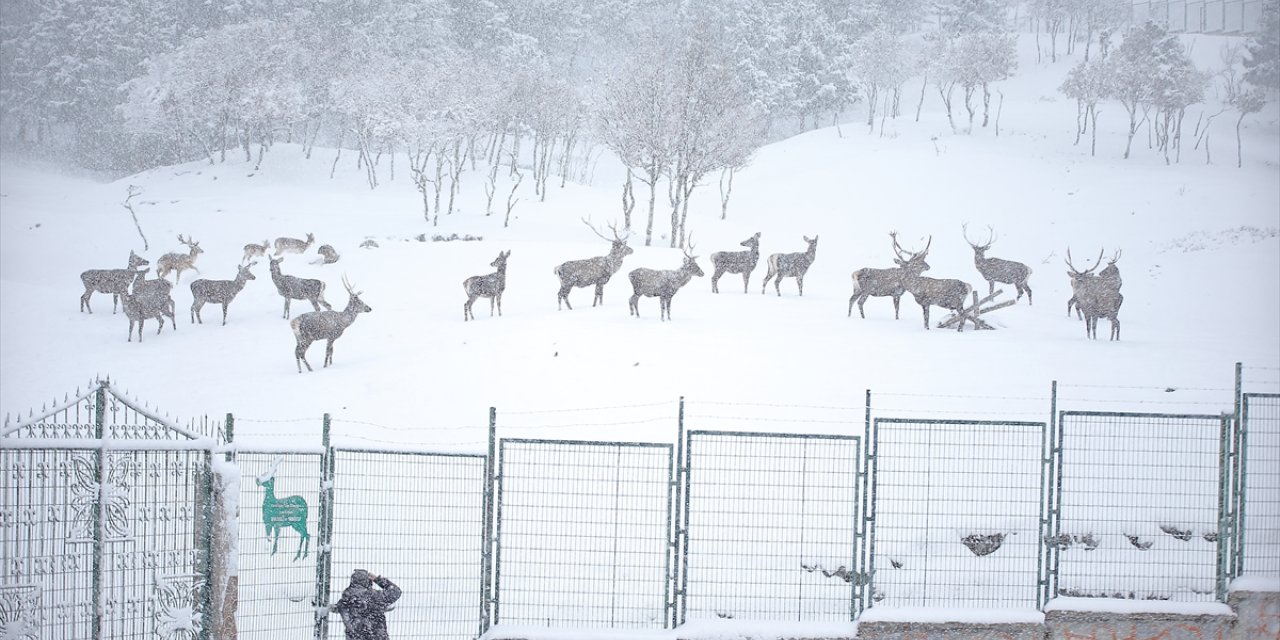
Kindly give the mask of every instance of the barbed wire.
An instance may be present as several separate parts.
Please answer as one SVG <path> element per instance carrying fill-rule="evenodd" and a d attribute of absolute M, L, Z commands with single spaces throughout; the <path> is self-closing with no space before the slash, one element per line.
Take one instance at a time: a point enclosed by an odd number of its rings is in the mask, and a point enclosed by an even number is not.
<path fill-rule="evenodd" d="M 390 431 L 404 432 L 425 430 L 440 431 L 470 430 L 479 429 L 487 429 L 487 426 L 473 425 L 445 426 L 422 425 L 418 426 L 389 426 L 368 421 L 330 418 L 331 424 L 350 424 L 374 427 Z"/>
<path fill-rule="evenodd" d="M 512 411 L 498 409 L 499 415 L 532 415 L 577 412 L 605 411 L 612 410 L 664 407 L 671 407 L 675 401 L 660 402 L 628 405 L 621 405 L 597 407 L 553 409 L 536 410 Z"/>
<path fill-rule="evenodd" d="M 862 411 L 865 407 L 831 406 L 769 403 L 752 403 L 720 401 L 693 400 L 686 398 L 686 408 L 691 404 L 702 405 L 717 406 L 752 407 L 796 409 L 830 410 L 839 411 Z"/>

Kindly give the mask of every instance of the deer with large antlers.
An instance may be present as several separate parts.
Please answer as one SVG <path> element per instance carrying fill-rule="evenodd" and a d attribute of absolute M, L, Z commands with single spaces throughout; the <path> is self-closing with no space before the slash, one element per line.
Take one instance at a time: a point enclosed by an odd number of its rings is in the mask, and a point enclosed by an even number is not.
<path fill-rule="evenodd" d="M 874 268 L 863 268 L 852 272 L 853 290 L 849 303 L 848 314 L 851 318 L 852 309 L 856 301 L 861 317 L 865 319 L 864 303 L 870 297 L 891 297 L 894 305 L 895 319 L 899 319 L 900 299 L 906 290 L 902 280 L 907 270 L 913 271 L 917 275 L 930 268 L 922 254 L 907 252 L 901 248 L 897 241 L 896 232 L 889 232 L 897 257 L 895 261 L 899 266 L 895 268 L 880 269 Z"/>
<path fill-rule="evenodd" d="M 925 330 L 930 330 L 929 318 L 931 306 L 937 306 L 952 311 L 960 316 L 956 331 L 962 331 L 967 315 L 966 307 L 972 290 L 972 286 L 958 279 L 936 279 L 920 275 L 920 269 L 904 270 L 902 281 L 905 289 L 912 294 L 916 301 L 922 307 Z M 921 252 L 910 254 L 922 261 L 927 255 L 931 244 L 931 235 L 925 247 Z M 898 259 L 903 261 L 905 252 L 901 252 Z M 895 250 L 900 249 L 895 237 Z"/>
<path fill-rule="evenodd" d="M 472 276 L 463 281 L 463 286 L 468 298 L 464 305 L 464 321 L 475 318 L 471 310 L 475 300 L 480 297 L 489 298 L 491 303 L 491 318 L 493 314 L 495 301 L 499 316 L 501 316 L 501 300 L 505 287 L 507 260 L 510 254 L 510 250 L 499 253 L 497 258 L 489 265 L 498 269 L 495 273 L 479 276 Z"/>
<path fill-rule="evenodd" d="M 360 299 L 361 292 L 356 292 L 344 275 L 343 283 L 349 295 L 348 306 L 340 312 L 330 310 L 305 313 L 291 320 L 290 325 L 296 339 L 295 357 L 300 374 L 305 363 L 308 371 L 313 370 L 305 358 L 305 352 L 314 341 L 327 340 L 324 368 L 332 364 L 333 344 L 356 319 L 358 314 L 372 312 L 371 308 Z"/>
<path fill-rule="evenodd" d="M 191 309 L 192 323 L 198 322 L 202 324 L 200 313 L 204 303 L 222 304 L 222 326 L 226 325 L 227 314 L 229 305 L 249 281 L 257 279 L 250 270 L 257 262 L 239 266 L 237 275 L 234 280 L 214 280 L 200 279 L 191 283 L 190 287 L 193 298 L 193 303 Z"/>
<path fill-rule="evenodd" d="M 80 277 L 85 288 L 80 300 L 80 312 L 87 311 L 92 314 L 91 308 L 89 304 L 90 298 L 94 292 L 111 294 L 113 302 L 113 314 L 116 312 L 120 297 L 128 293 L 131 285 L 137 275 L 139 267 L 150 265 L 149 261 L 137 255 L 131 249 L 128 261 L 128 266 L 124 269 L 94 269 L 83 271 Z"/>
<path fill-rule="evenodd" d="M 629 277 L 633 287 L 633 294 L 629 300 L 630 313 L 638 318 L 638 301 L 641 296 L 660 297 L 660 320 L 671 320 L 670 307 L 674 295 L 695 276 L 702 277 L 704 273 L 696 261 L 696 256 L 691 254 L 694 247 L 690 236 L 689 248 L 684 254 L 684 262 L 678 270 L 657 270 L 645 268 L 638 268 L 631 271 Z"/>
<path fill-rule="evenodd" d="M 290 304 L 292 300 L 307 300 L 312 303 L 314 311 L 319 311 L 321 304 L 328 310 L 332 309 L 331 305 L 324 300 L 325 283 L 317 279 L 305 279 L 290 275 L 283 274 L 279 266 L 284 258 L 268 258 L 270 264 L 269 268 L 273 282 L 278 292 L 285 299 L 283 314 L 284 319 L 290 318 Z"/>
<path fill-rule="evenodd" d="M 806 252 L 784 253 L 775 253 L 768 257 L 768 270 L 762 285 L 762 294 L 766 293 L 768 281 L 774 279 L 777 296 L 781 295 L 780 284 L 783 277 L 796 277 L 799 295 L 803 296 L 803 283 L 805 275 L 815 259 L 818 235 L 811 239 L 804 235 L 802 237 L 808 245 Z"/>
<path fill-rule="evenodd" d="M 315 241 L 313 233 L 307 233 L 307 237 L 306 241 L 290 237 L 278 237 L 274 242 L 275 251 L 273 255 L 280 256 L 285 253 L 294 253 L 301 254 L 306 252 Z"/>
<path fill-rule="evenodd" d="M 1092 266 L 1082 271 L 1073 266 L 1068 248 L 1066 262 L 1068 267 L 1074 293 L 1073 300 L 1079 313 L 1083 314 L 1087 338 L 1096 339 L 1098 318 L 1106 318 L 1111 322 L 1110 340 L 1119 340 L 1120 326 L 1117 315 L 1125 297 L 1119 292 L 1121 284 L 1118 267 L 1109 273 L 1093 275 L 1092 271 L 1101 264 L 1102 252 Z M 1119 256 L 1118 252 L 1107 269 L 1112 269 Z M 1069 300 L 1068 313 L 1072 304 Z"/>
<path fill-rule="evenodd" d="M 183 238 L 179 233 L 178 240 L 188 247 L 188 253 L 184 254 L 175 252 L 166 254 L 160 257 L 157 262 L 157 278 L 165 278 L 170 271 L 175 271 L 175 283 L 180 283 L 181 272 L 190 269 L 199 273 L 199 269 L 195 267 L 194 262 L 203 251 L 199 246 L 198 242 Z"/>
<path fill-rule="evenodd" d="M 620 268 L 625 257 L 635 251 L 627 245 L 627 236 L 620 236 L 615 225 L 609 225 L 613 235 L 612 239 L 605 236 L 587 220 L 581 220 L 599 237 L 612 243 L 608 255 L 564 262 L 555 268 L 554 272 L 560 280 L 561 284 L 558 294 L 558 310 L 561 303 L 572 310 L 567 296 L 574 287 L 594 286 L 593 307 L 603 303 L 603 287 Z"/>
<path fill-rule="evenodd" d="M 744 293 L 748 292 L 749 278 L 759 260 L 759 241 L 762 233 L 758 232 L 751 237 L 741 242 L 740 245 L 748 247 L 747 251 L 722 251 L 714 252 L 709 256 L 713 267 L 713 274 L 711 278 L 712 292 L 718 294 L 718 281 L 724 273 L 742 274 L 744 283 Z"/>
<path fill-rule="evenodd" d="M 967 224 L 963 224 L 962 228 L 966 242 L 970 245 L 974 252 L 974 261 L 976 268 L 989 285 L 989 295 L 994 293 L 994 283 L 1013 284 L 1018 292 L 1016 300 L 1020 300 L 1025 291 L 1030 305 L 1032 303 L 1032 291 L 1027 282 L 1032 270 L 1023 263 L 996 258 L 986 258 L 985 253 L 995 241 L 996 236 L 993 228 L 988 226 L 990 233 L 985 243 L 976 243 L 969 239 L 967 232 Z"/>

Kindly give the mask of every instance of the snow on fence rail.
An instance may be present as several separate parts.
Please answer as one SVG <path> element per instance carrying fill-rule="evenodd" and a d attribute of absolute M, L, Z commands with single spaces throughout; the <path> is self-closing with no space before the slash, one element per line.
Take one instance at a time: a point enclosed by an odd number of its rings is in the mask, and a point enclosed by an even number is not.
<path fill-rule="evenodd" d="M 660 628 L 711 618 L 835 621 L 857 618 L 866 608 L 928 606 L 1040 609 L 1058 595 L 1220 601 L 1235 576 L 1280 576 L 1280 393 L 1245 393 L 1237 368 L 1235 408 L 1226 415 L 1073 411 L 1059 406 L 1056 385 L 1044 408 L 1049 424 L 1024 420 L 1030 398 L 1011 408 L 982 398 L 995 420 L 981 420 L 974 404 L 958 419 L 927 408 L 927 396 L 911 398 L 912 413 L 872 406 L 870 391 L 863 407 L 699 404 L 687 415 L 682 400 L 671 419 L 679 430 L 673 444 L 502 438 L 492 410 L 487 455 L 330 446 L 326 416 L 323 442 L 252 447 L 215 441 L 119 402 L 112 411 L 109 385 L 60 404 L 0 436 L 0 630 L 28 627 L 53 640 L 84 637 L 98 629 L 208 636 L 234 617 L 242 634 L 277 638 L 341 638 L 341 623 L 327 611 L 357 567 L 387 574 L 406 591 L 393 616 L 401 627 L 430 638 L 474 638 L 495 624 Z M 770 432 L 741 430 L 752 423 L 769 422 Z M 224 517 L 206 517 L 216 504 Z"/>

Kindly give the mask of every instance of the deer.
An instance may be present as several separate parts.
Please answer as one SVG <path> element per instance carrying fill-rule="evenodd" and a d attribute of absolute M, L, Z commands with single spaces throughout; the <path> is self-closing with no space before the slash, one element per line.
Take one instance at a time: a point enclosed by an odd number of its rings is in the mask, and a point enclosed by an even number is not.
<path fill-rule="evenodd" d="M 326 354 L 323 367 L 328 367 L 332 362 L 334 343 L 357 318 L 358 314 L 372 312 L 371 308 L 360 299 L 361 292 L 356 292 L 344 275 L 343 283 L 349 295 L 348 306 L 341 312 L 329 310 L 304 313 L 291 321 L 290 325 L 297 342 L 295 353 L 299 373 L 303 372 L 301 367 L 305 364 L 309 372 L 313 370 L 305 358 L 305 352 L 314 341 L 327 340 Z"/>
<path fill-rule="evenodd" d="M 751 237 L 741 242 L 741 246 L 750 247 L 745 251 L 726 251 L 714 252 L 709 256 L 714 270 L 711 279 L 712 293 L 718 293 L 718 281 L 724 273 L 742 274 L 744 283 L 744 293 L 748 292 L 749 279 L 759 260 L 759 241 L 762 233 L 758 232 Z"/>
<path fill-rule="evenodd" d="M 498 270 L 494 273 L 469 277 L 464 280 L 463 286 L 468 298 L 464 305 L 464 321 L 469 319 L 474 320 L 474 316 L 471 310 L 475 300 L 480 297 L 489 298 L 491 303 L 491 318 L 493 314 L 495 301 L 499 316 L 501 316 L 501 300 L 505 287 L 507 260 L 510 254 L 509 250 L 504 252 L 500 252 L 497 257 L 490 265 Z"/>
<path fill-rule="evenodd" d="M 269 240 L 265 240 L 260 244 L 250 243 L 245 245 L 241 264 L 246 264 L 254 258 L 263 258 L 271 246 Z"/>
<path fill-rule="evenodd" d="M 1120 292 L 1120 281 L 1118 268 L 1105 276 L 1101 274 L 1094 276 L 1091 272 L 1100 264 L 1102 253 L 1092 267 L 1082 272 L 1071 263 L 1069 248 L 1066 260 L 1074 291 L 1077 310 L 1083 313 L 1087 338 L 1097 339 L 1097 323 L 1099 318 L 1106 318 L 1111 322 L 1110 340 L 1119 340 L 1120 328 L 1118 313 L 1125 297 Z M 1119 259 L 1117 254 L 1108 268 L 1114 267 L 1114 261 Z"/>
<path fill-rule="evenodd" d="M 282 274 L 279 265 L 284 259 L 280 258 L 269 258 L 269 267 L 273 283 L 279 294 L 285 299 L 283 317 L 288 320 L 290 316 L 290 304 L 293 299 L 310 301 L 317 313 L 322 305 L 329 311 L 332 307 L 323 297 L 325 286 L 324 282 L 316 279 L 305 279 L 294 276 Z"/>
<path fill-rule="evenodd" d="M 1069 268 L 1068 274 L 1073 295 L 1068 301 L 1067 306 L 1067 315 L 1070 316 L 1074 306 L 1078 320 L 1083 320 L 1083 313 L 1078 304 L 1080 293 L 1082 289 L 1082 285 L 1086 280 L 1097 277 L 1093 272 L 1100 264 L 1106 249 L 1101 249 L 1098 257 L 1092 266 L 1082 271 L 1078 270 L 1071 266 L 1070 250 L 1068 247 L 1067 254 L 1067 261 Z"/>
<path fill-rule="evenodd" d="M 290 237 L 279 237 L 274 240 L 275 256 L 280 256 L 285 253 L 294 253 L 301 254 L 306 252 L 314 242 L 314 235 L 311 233 L 307 233 L 307 238 L 305 242 L 299 239 Z"/>
<path fill-rule="evenodd" d="M 280 532 L 284 529 L 292 529 L 300 535 L 299 547 L 293 559 L 305 558 L 309 553 L 309 544 L 310 536 L 307 530 L 308 506 L 304 497 L 293 495 L 278 499 L 275 494 L 275 473 L 280 460 L 277 460 L 266 474 L 255 478 L 256 484 L 264 488 L 262 507 L 262 517 L 266 536 L 272 539 L 272 555 L 277 553 Z"/>
<path fill-rule="evenodd" d="M 966 305 L 972 291 L 972 286 L 958 279 L 936 279 L 920 275 L 920 269 L 904 270 L 902 280 L 904 288 L 911 293 L 922 309 L 925 330 L 931 329 L 929 322 L 930 307 L 937 306 L 957 313 L 960 317 L 956 331 L 963 331 L 963 326 L 967 316 Z M 923 261 L 927 256 L 931 243 L 931 235 L 925 248 L 916 255 Z"/>
<path fill-rule="evenodd" d="M 816 257 L 816 249 L 818 238 L 816 234 L 812 239 L 802 236 L 808 244 L 808 248 L 806 252 L 786 253 L 776 253 L 769 256 L 768 261 L 768 272 L 764 279 L 762 287 L 762 294 L 766 292 L 768 282 L 776 277 L 774 281 L 777 295 L 781 295 L 780 284 L 783 277 L 796 277 L 799 295 L 803 296 L 803 284 L 804 276 Z"/>
<path fill-rule="evenodd" d="M 639 319 L 638 302 L 641 296 L 658 297 L 660 301 L 660 320 L 671 320 L 670 307 L 674 295 L 695 276 L 702 277 L 704 273 L 696 261 L 696 256 L 691 255 L 693 245 L 690 237 L 689 249 L 684 252 L 684 262 L 678 270 L 657 270 L 645 268 L 637 268 L 628 273 L 634 291 L 629 304 L 631 314 Z"/>
<path fill-rule="evenodd" d="M 170 271 L 175 271 L 175 283 L 180 283 L 181 272 L 188 269 L 192 269 L 199 273 L 199 269 L 195 267 L 194 262 L 203 251 L 197 242 L 185 238 L 179 233 L 178 240 L 189 248 L 187 254 L 175 253 L 168 253 L 160 257 L 157 262 L 157 278 L 165 278 Z"/>
<path fill-rule="evenodd" d="M 164 302 L 162 313 L 170 318 L 174 330 L 176 331 L 177 325 L 175 317 L 176 305 L 172 297 L 172 289 L 174 285 L 164 278 L 148 279 L 144 277 L 134 282 L 133 288 L 134 295 L 148 295 L 158 302 Z"/>
<path fill-rule="evenodd" d="M 321 246 L 317 249 L 318 257 L 309 263 L 315 265 L 326 264 L 331 264 L 335 263 L 339 260 L 340 256 L 331 245 L 326 244 Z"/>
<path fill-rule="evenodd" d="M 132 342 L 132 336 L 136 325 L 140 344 L 143 339 L 143 326 L 146 319 L 156 319 L 159 324 L 157 331 L 157 336 L 162 331 L 164 324 L 164 316 L 168 315 L 172 318 L 171 306 L 172 302 L 167 296 L 160 296 L 154 291 L 143 291 L 138 289 L 138 284 L 143 278 L 149 269 L 144 269 L 134 273 L 133 293 L 121 294 L 121 306 L 129 321 L 128 336 L 128 342 Z"/>
<path fill-rule="evenodd" d="M 585 287 L 594 285 L 593 307 L 603 304 L 603 287 L 620 268 L 624 258 L 635 251 L 627 245 L 627 236 L 619 236 L 615 225 L 609 225 L 613 235 L 612 239 L 606 237 L 587 220 L 581 220 L 599 237 L 612 243 L 608 255 L 564 262 L 555 268 L 554 272 L 560 280 L 561 284 L 558 294 L 558 310 L 562 304 L 572 310 L 567 296 L 574 287 Z"/>
<path fill-rule="evenodd" d="M 238 266 L 238 272 L 235 280 L 215 280 L 199 279 L 190 284 L 193 300 L 191 308 L 192 324 L 198 322 L 203 325 L 200 313 L 204 304 L 209 303 L 222 304 L 222 326 L 226 325 L 228 309 L 229 305 L 249 281 L 257 279 L 249 269 L 259 264 L 255 261 L 247 264 Z"/>
<path fill-rule="evenodd" d="M 985 253 L 995 241 L 996 237 L 993 227 L 987 226 L 990 233 L 985 243 L 979 244 L 970 240 L 967 234 L 967 224 L 963 224 L 962 228 L 966 242 L 970 245 L 974 252 L 974 261 L 976 268 L 989 285 L 989 295 L 994 294 L 994 284 L 998 282 L 1015 286 L 1017 293 L 1015 302 L 1020 300 L 1025 291 L 1030 305 L 1032 304 L 1032 291 L 1027 282 L 1032 271 L 1028 266 L 1022 263 L 998 258 L 985 258 Z"/>
<path fill-rule="evenodd" d="M 121 296 L 128 293 L 131 285 L 135 278 L 139 267 L 151 265 L 149 261 L 139 256 L 131 249 L 126 269 L 94 269 L 83 271 L 80 277 L 85 288 L 80 300 L 80 311 L 92 313 L 89 303 L 90 298 L 94 292 L 111 294 L 113 302 L 113 314 L 115 314 Z"/>
<path fill-rule="evenodd" d="M 894 260 L 898 267 L 885 269 L 871 268 L 862 268 L 852 272 L 853 292 L 849 300 L 848 316 L 851 317 L 852 309 L 856 301 L 861 317 L 865 319 L 864 303 L 870 297 L 891 297 L 894 305 L 895 320 L 900 319 L 900 299 L 906 290 L 902 280 L 908 270 L 918 275 L 930 268 L 922 254 L 907 252 L 898 245 L 896 232 L 890 232 L 890 236 L 893 241 L 893 247 L 897 256 Z"/>

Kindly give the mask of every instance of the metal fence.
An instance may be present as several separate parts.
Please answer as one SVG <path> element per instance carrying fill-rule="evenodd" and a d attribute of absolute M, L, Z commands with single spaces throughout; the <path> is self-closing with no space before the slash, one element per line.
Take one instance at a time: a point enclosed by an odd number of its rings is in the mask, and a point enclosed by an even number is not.
<path fill-rule="evenodd" d="M 975 607 L 1036 608 L 1042 563 L 1041 550 L 1046 424 L 1031 422 L 878 418 L 873 421 L 871 461 L 873 517 L 869 552 L 873 574 L 870 605 L 899 606 L 948 606 L 961 601 Z"/>
<path fill-rule="evenodd" d="M 1052 549 L 1053 593 L 1061 596 L 1190 601 L 1225 599 L 1227 532 L 1223 527 L 1230 468 L 1225 463 L 1230 444 L 1231 416 L 1062 411 L 1057 423 L 1051 529 L 1047 545 Z"/>
<path fill-rule="evenodd" d="M 1280 577 L 1280 394 L 1244 394 L 1242 398 L 1242 426 L 1239 432 L 1239 460 L 1235 482 L 1235 503 L 1240 529 L 1233 558 L 1231 575 Z"/>
<path fill-rule="evenodd" d="M 664 628 L 670 618 L 672 572 L 671 533 L 673 522 L 673 456 L 670 444 L 625 443 L 516 439 L 503 439 L 499 448 L 493 622 L 542 626 L 634 628 Z"/>
<path fill-rule="evenodd" d="M 1235 409 L 1222 415 L 1058 410 L 1055 384 L 1046 422 L 873 415 L 868 393 L 863 424 L 806 418 L 799 409 L 773 405 L 720 421 L 793 421 L 792 431 L 688 430 L 682 401 L 675 444 L 501 438 L 491 411 L 488 453 L 461 454 L 331 447 L 326 424 L 318 446 L 216 445 L 212 439 L 154 416 L 104 385 L 0 431 L 0 637 L 23 624 L 41 638 L 124 637 L 207 638 L 224 597 L 244 637 L 341 639 L 341 623 L 322 608 L 338 598 L 356 567 L 387 573 L 405 590 L 390 619 L 420 637 L 474 639 L 495 625 L 658 629 L 706 619 L 847 621 L 870 607 L 948 606 L 1036 609 L 1058 596 L 1197 601 L 1223 600 L 1228 580 L 1240 576 L 1280 577 L 1280 394 L 1243 393 L 1239 368 Z M 213 535 L 229 536 L 230 569 L 216 571 Z M 226 590 L 224 573 L 238 574 L 238 590 Z M 221 424 L 202 420 L 203 433 L 221 434 Z M 223 518 L 213 517 L 215 499 L 225 500 Z"/>
<path fill-rule="evenodd" d="M 1147 0 L 1133 2 L 1130 23 L 1139 24 L 1151 20 L 1165 25 L 1171 32 L 1202 33 L 1255 33 L 1259 30 L 1261 13 L 1265 4 L 1264 0 Z"/>
<path fill-rule="evenodd" d="M 812 621 L 851 620 L 856 615 L 864 579 L 857 551 L 862 533 L 861 437 L 692 430 L 687 434 L 682 531 L 686 532 L 682 551 L 680 620 L 725 618 Z"/>

